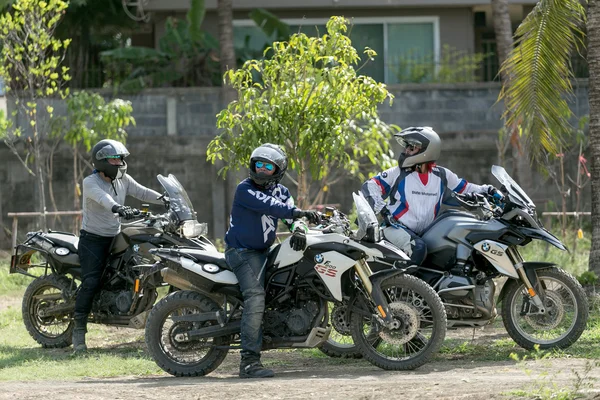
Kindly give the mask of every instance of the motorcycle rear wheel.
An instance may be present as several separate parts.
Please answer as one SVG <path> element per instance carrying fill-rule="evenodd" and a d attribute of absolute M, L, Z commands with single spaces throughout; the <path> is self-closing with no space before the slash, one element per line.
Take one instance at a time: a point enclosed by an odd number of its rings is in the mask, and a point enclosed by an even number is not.
<path fill-rule="evenodd" d="M 542 284 L 543 291 L 535 288 L 539 294 L 545 293 L 545 300 L 546 314 L 542 315 L 530 314 L 522 316 L 521 314 L 523 307 L 527 307 L 528 297 L 525 286 L 521 281 L 511 280 L 507 283 L 506 293 L 502 301 L 502 319 L 506 329 L 515 342 L 525 349 L 532 350 L 537 344 L 540 349 L 567 348 L 579 338 L 585 329 L 589 314 L 589 305 L 585 292 L 577 280 L 570 274 L 559 268 L 537 269 L 538 282 Z M 529 306 L 535 310 L 534 305 Z"/>
<path fill-rule="evenodd" d="M 381 325 L 375 317 L 368 319 L 358 313 L 352 313 L 351 318 L 351 329 L 354 342 L 362 353 L 364 358 L 373 364 L 385 370 L 411 370 L 419 367 L 427 362 L 440 349 L 445 337 L 447 322 L 446 312 L 443 303 L 435 291 L 423 281 L 413 276 L 407 275 L 396 275 L 382 282 L 381 287 L 387 298 L 391 312 L 400 325 L 399 329 L 389 329 Z M 374 336 L 378 336 L 378 340 L 373 340 Z"/>
<path fill-rule="evenodd" d="M 74 328 L 74 324 L 72 318 L 72 313 L 66 313 L 54 316 L 45 316 L 39 315 L 42 311 L 67 302 L 67 294 L 71 286 L 71 280 L 64 276 L 52 275 L 38 277 L 30 283 L 25 292 L 22 304 L 22 316 L 25 327 L 33 339 L 45 348 L 63 348 L 72 345 L 72 332 Z"/>
<path fill-rule="evenodd" d="M 218 349 L 214 346 L 228 346 L 231 338 L 229 336 L 212 338 L 212 342 L 208 339 L 200 339 L 185 341 L 177 341 L 176 334 L 216 324 L 216 321 L 199 322 L 173 321 L 173 317 L 190 314 L 215 312 L 221 308 L 213 301 L 197 292 L 181 290 L 171 293 L 158 302 L 153 308 L 147 320 L 145 336 L 148 351 L 159 367 L 169 374 L 180 377 L 185 376 L 203 376 L 208 374 L 218 367 L 223 361 L 228 353 L 228 349 Z"/>

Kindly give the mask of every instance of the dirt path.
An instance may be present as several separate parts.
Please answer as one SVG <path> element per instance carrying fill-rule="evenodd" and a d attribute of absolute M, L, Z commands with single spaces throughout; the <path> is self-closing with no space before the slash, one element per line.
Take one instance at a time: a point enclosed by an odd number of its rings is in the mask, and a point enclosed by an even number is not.
<path fill-rule="evenodd" d="M 277 371 L 274 379 L 242 380 L 235 375 L 239 359 L 237 354 L 231 354 L 219 369 L 205 378 L 177 378 L 169 376 L 143 377 L 124 377 L 112 379 L 90 379 L 78 381 L 2 382 L 1 386 L 0 399 L 159 399 L 163 400 L 176 399 L 304 399 L 308 398 L 344 400 L 351 399 L 467 399 L 514 398 L 517 390 L 525 390 L 533 395 L 535 388 L 542 384 L 547 387 L 571 388 L 577 379 L 572 370 L 583 372 L 587 361 L 579 359 L 544 360 L 526 363 L 531 372 L 529 377 L 522 366 L 510 361 L 494 362 L 479 362 L 449 361 L 430 363 L 412 372 L 396 372 L 384 371 L 360 360 L 338 361 L 334 364 L 329 360 L 305 356 L 298 352 L 267 352 L 263 357 L 265 362 Z M 600 399 L 600 368 L 595 368 L 588 376 L 596 379 L 595 389 L 586 391 L 586 398 Z"/>

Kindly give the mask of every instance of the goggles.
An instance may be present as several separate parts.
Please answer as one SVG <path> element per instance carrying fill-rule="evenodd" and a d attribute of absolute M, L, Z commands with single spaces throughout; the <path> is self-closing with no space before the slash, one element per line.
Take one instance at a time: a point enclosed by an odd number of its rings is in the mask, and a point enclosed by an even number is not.
<path fill-rule="evenodd" d="M 275 167 L 274 164 L 261 161 L 256 161 L 255 166 L 257 169 L 264 168 L 268 170 L 269 171 L 273 171 Z"/>

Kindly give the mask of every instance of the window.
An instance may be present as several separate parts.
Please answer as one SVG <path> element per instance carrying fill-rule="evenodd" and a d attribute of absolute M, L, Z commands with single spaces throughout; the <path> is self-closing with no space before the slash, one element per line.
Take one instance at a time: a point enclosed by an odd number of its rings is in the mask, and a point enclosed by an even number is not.
<path fill-rule="evenodd" d="M 365 61 L 364 48 L 369 47 L 377 52 L 377 56 L 373 62 L 369 62 L 359 73 L 370 76 L 378 81 L 390 84 L 398 83 L 403 81 L 406 73 L 414 72 L 414 63 L 429 63 L 433 65 L 439 61 L 440 50 L 439 39 L 439 17 L 394 17 L 390 18 L 353 18 L 349 27 L 349 36 L 361 59 Z M 262 50 L 272 42 L 275 38 L 269 38 L 250 20 L 236 20 L 234 24 L 234 38 L 236 50 L 245 49 L 257 57 L 262 56 Z M 292 34 L 300 31 L 308 35 L 323 35 L 326 31 L 326 19 L 297 19 L 287 20 L 282 20 L 289 24 Z"/>

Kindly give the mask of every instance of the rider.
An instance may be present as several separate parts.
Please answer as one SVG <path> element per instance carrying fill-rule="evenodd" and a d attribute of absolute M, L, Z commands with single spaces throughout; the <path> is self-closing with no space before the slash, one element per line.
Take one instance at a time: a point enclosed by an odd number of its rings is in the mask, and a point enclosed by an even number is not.
<path fill-rule="evenodd" d="M 502 194 L 491 185 L 477 185 L 460 178 L 450 170 L 435 164 L 441 153 L 441 141 L 437 133 L 430 127 L 410 127 L 394 135 L 403 148 L 398 159 L 398 165 L 382 172 L 364 183 L 361 190 L 375 212 L 382 216 L 384 223 L 383 235 L 389 241 L 405 252 L 414 264 L 419 265 L 423 262 L 427 254 L 426 243 L 419 237 L 432 222 L 437 215 L 443 202 L 449 199 L 452 192 L 464 194 L 473 193 L 486 193 L 501 199 Z"/>
<path fill-rule="evenodd" d="M 130 175 L 126 174 L 127 166 L 125 159 L 129 154 L 125 146 L 118 141 L 105 139 L 98 142 L 92 149 L 92 164 L 94 168 L 93 172 L 83 180 L 83 218 L 78 247 L 81 269 L 82 282 L 76 298 L 74 318 L 75 326 L 72 337 L 74 353 L 85 352 L 87 349 L 85 338 L 88 315 L 91 310 L 94 297 L 101 287 L 101 277 L 106 264 L 113 239 L 120 231 L 121 227 L 120 220 L 114 217 L 115 212 L 121 217 L 128 219 L 135 217 L 135 210 L 128 206 L 124 206 L 125 197 L 129 195 L 143 201 L 160 204 L 160 194 L 137 183 Z"/>
<path fill-rule="evenodd" d="M 306 225 L 301 221 L 292 221 L 305 216 L 311 223 L 316 223 L 320 220 L 316 211 L 304 211 L 296 208 L 288 189 L 279 183 L 287 169 L 287 155 L 278 145 L 267 143 L 256 148 L 251 154 L 249 166 L 249 176 L 237 186 L 233 202 L 230 220 L 230 227 L 225 236 L 226 247 L 225 258 L 237 277 L 244 300 L 244 307 L 241 324 L 241 351 L 240 378 L 253 378 L 274 377 L 274 371 L 263 367 L 260 361 L 262 345 L 262 323 L 265 304 L 265 264 L 270 246 L 275 242 L 278 219 L 283 219 L 293 233 L 289 243 L 294 251 L 302 251 L 306 246 Z"/>

